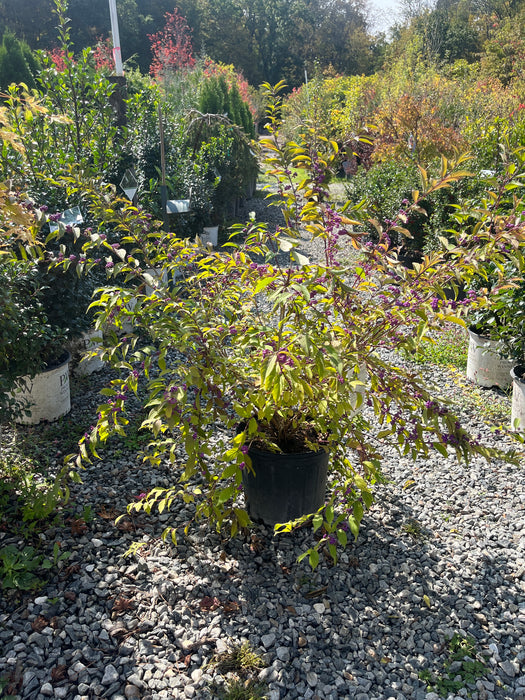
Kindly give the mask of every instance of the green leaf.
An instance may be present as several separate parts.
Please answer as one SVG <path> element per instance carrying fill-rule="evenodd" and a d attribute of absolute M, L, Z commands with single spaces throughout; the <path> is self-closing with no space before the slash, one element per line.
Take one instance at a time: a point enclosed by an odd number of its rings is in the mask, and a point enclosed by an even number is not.
<path fill-rule="evenodd" d="M 239 467 L 236 463 L 228 465 L 221 474 L 221 479 L 225 480 L 233 476 L 239 471 Z"/>
<path fill-rule="evenodd" d="M 348 519 L 348 523 L 350 530 L 354 536 L 354 537 L 356 541 L 359 533 L 359 526 L 357 522 L 355 520 L 353 516 L 349 516 Z"/>
<path fill-rule="evenodd" d="M 228 500 L 233 497 L 235 490 L 235 486 L 231 485 L 220 491 L 217 496 L 217 501 L 216 501 L 219 506 L 223 504 Z"/>
<path fill-rule="evenodd" d="M 433 442 L 432 444 L 435 449 L 442 455 L 445 457 L 448 457 L 448 452 L 446 447 L 444 444 L 437 442 Z"/>
<path fill-rule="evenodd" d="M 359 475 L 356 475 L 355 480 L 355 484 L 361 491 L 364 490 L 368 490 L 368 485 L 364 478 Z"/>
<path fill-rule="evenodd" d="M 269 359 L 264 369 L 264 373 L 262 378 L 262 382 L 265 387 L 268 388 L 270 378 L 272 374 L 275 370 L 277 359 L 276 354 L 272 354 Z"/>
<path fill-rule="evenodd" d="M 319 563 L 319 555 L 318 551 L 314 549 L 310 549 L 308 552 L 309 558 L 309 563 L 312 569 L 315 570 Z"/>
<path fill-rule="evenodd" d="M 250 519 L 248 514 L 246 510 L 238 508 L 235 508 L 234 511 L 240 526 L 243 528 L 247 528 L 250 523 Z"/>
<path fill-rule="evenodd" d="M 328 549 L 331 557 L 334 563 L 338 562 L 337 561 L 337 550 L 335 545 L 330 543 L 328 546 Z"/>
<path fill-rule="evenodd" d="M 313 528 L 313 532 L 316 532 L 322 525 L 324 521 L 324 519 L 322 515 L 318 513 L 313 517 L 312 522 Z"/>
<path fill-rule="evenodd" d="M 273 277 L 268 276 L 259 280 L 256 285 L 254 290 L 254 294 L 257 294 L 261 292 L 269 286 L 274 281 Z"/>
<path fill-rule="evenodd" d="M 346 532 L 343 530 L 338 529 L 336 532 L 337 538 L 339 542 L 342 547 L 346 547 L 348 540 Z"/>

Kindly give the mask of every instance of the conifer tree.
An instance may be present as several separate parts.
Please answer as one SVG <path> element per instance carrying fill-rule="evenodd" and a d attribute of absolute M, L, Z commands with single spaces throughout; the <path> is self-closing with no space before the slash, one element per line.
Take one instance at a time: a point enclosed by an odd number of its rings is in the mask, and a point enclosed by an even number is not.
<path fill-rule="evenodd" d="M 38 64 L 29 47 L 25 42 L 19 41 L 12 32 L 7 31 L 3 36 L 2 43 L 0 46 L 0 89 L 5 90 L 12 83 L 25 83 L 31 90 L 35 85 L 34 77 L 38 69 Z"/>

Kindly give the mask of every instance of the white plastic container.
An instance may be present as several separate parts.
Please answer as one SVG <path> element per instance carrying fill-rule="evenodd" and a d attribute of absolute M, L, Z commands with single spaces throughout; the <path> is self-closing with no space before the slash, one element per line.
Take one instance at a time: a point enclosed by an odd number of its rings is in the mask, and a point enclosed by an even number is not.
<path fill-rule="evenodd" d="M 466 375 L 468 379 L 472 381 L 479 386 L 488 387 L 496 386 L 502 389 L 508 388 L 511 382 L 510 373 L 515 361 L 502 357 L 499 351 L 500 347 L 499 342 L 479 335 L 469 329 L 469 344 Z"/>
<path fill-rule="evenodd" d="M 156 284 L 155 288 L 146 284 L 145 291 L 148 296 L 150 296 L 154 294 L 156 290 L 156 287 L 165 284 L 168 280 L 167 272 L 160 268 L 147 268 L 144 272 L 152 277 Z"/>
<path fill-rule="evenodd" d="M 21 407 L 29 409 L 30 415 L 23 414 L 16 418 L 17 423 L 32 425 L 45 421 L 52 422 L 69 412 L 71 408 L 70 398 L 69 367 L 71 356 L 67 352 L 67 358 L 59 365 L 43 372 L 30 379 L 27 377 L 23 379 L 22 387 L 15 392 L 15 397 Z"/>
<path fill-rule="evenodd" d="M 88 376 L 97 371 L 101 370 L 105 365 L 104 361 L 97 355 L 86 357 L 90 352 L 98 351 L 101 347 L 101 332 L 95 329 L 91 329 L 83 334 L 74 344 L 72 350 L 74 358 L 79 361 L 73 369 L 74 376 Z"/>
<path fill-rule="evenodd" d="M 525 366 L 514 366 L 511 371 L 511 375 L 513 387 L 512 396 L 511 421 L 511 429 L 521 432 L 525 430 L 525 374 L 524 376 Z"/>
<path fill-rule="evenodd" d="M 203 243 L 210 243 L 214 247 L 218 245 L 218 234 L 219 226 L 212 226 L 208 227 L 204 227 L 201 235 L 201 239 Z"/>
<path fill-rule="evenodd" d="M 352 415 L 356 415 L 362 411 L 364 407 L 366 398 L 366 394 L 368 387 L 368 373 L 366 367 L 360 366 L 357 378 L 353 372 L 349 372 L 347 376 L 349 381 L 358 380 L 363 383 L 358 385 L 355 390 L 355 404 L 353 400 L 354 409 Z M 357 406 L 358 400 L 358 395 L 362 395 L 362 402 L 358 408 Z"/>

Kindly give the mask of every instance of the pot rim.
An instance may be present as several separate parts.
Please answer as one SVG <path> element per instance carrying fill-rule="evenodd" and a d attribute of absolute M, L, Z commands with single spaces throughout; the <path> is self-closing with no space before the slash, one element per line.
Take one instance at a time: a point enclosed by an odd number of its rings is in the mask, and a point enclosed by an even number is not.
<path fill-rule="evenodd" d="M 510 371 L 510 374 L 513 380 L 525 384 L 525 365 L 519 364 L 512 367 Z"/>
<path fill-rule="evenodd" d="M 304 452 L 273 452 L 269 450 L 265 450 L 257 447 L 250 446 L 248 450 L 248 454 L 253 453 L 267 455 L 273 455 L 278 458 L 290 457 L 299 458 L 303 457 L 305 458 L 310 457 L 313 455 L 319 455 L 323 453 L 329 454 L 329 450 L 320 449 L 315 451 L 312 450 Z"/>
<path fill-rule="evenodd" d="M 57 369 L 67 364 L 71 361 L 71 353 L 66 349 L 64 349 L 60 356 L 56 360 L 53 364 L 45 368 L 36 374 L 43 374 Z"/>
<path fill-rule="evenodd" d="M 479 327 L 474 325 L 471 325 L 467 327 L 467 329 L 470 334 L 487 341 L 491 341 L 492 339 L 487 335 L 483 335 L 483 332 L 480 332 Z M 496 342 L 498 341 L 493 341 Z"/>

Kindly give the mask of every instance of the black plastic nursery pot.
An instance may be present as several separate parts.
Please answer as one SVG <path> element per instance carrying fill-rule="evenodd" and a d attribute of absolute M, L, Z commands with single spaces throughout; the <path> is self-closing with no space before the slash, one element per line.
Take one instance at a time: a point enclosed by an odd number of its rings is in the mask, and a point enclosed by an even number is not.
<path fill-rule="evenodd" d="M 291 454 L 267 452 L 251 447 L 248 454 L 251 459 L 254 473 L 245 468 L 242 476 L 247 510 L 252 521 L 272 526 L 315 512 L 325 503 L 329 456 L 325 451 Z"/>

